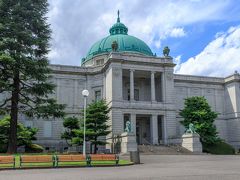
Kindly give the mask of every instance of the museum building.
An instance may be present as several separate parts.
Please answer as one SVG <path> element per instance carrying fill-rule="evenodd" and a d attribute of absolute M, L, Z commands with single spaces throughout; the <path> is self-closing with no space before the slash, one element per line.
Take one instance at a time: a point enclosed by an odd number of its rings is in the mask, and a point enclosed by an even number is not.
<path fill-rule="evenodd" d="M 179 110 L 184 108 L 184 99 L 193 96 L 204 96 L 208 101 L 214 111 L 218 112 L 218 117 L 215 121 L 216 126 L 220 136 L 227 142 L 236 147 L 240 147 L 240 77 L 237 72 L 225 78 L 174 74 L 174 67 L 173 58 L 166 54 L 161 57 L 156 56 L 145 42 L 135 37 L 128 34 L 128 28 L 121 22 L 118 14 L 117 22 L 109 29 L 109 35 L 93 44 L 85 58 L 82 59 L 81 66 L 51 65 L 53 72 L 52 82 L 57 85 L 55 96 L 59 103 L 67 104 L 66 112 L 70 116 L 79 116 L 84 102 L 81 93 L 83 89 L 88 89 L 90 93 L 88 99 L 88 103 L 105 98 L 110 108 L 110 119 L 109 123 L 112 133 L 106 138 L 109 143 L 106 148 L 111 148 L 112 136 L 121 135 L 124 131 L 126 122 L 130 120 L 132 131 L 136 137 L 137 144 L 177 144 L 181 143 L 181 139 L 184 129 L 180 122 Z M 61 140 L 61 134 L 64 130 L 62 119 L 48 119 L 28 120 L 22 117 L 21 120 L 25 125 L 39 128 L 37 136 L 37 142 L 47 148 L 56 148 L 56 150 L 65 146 L 64 140 Z"/>

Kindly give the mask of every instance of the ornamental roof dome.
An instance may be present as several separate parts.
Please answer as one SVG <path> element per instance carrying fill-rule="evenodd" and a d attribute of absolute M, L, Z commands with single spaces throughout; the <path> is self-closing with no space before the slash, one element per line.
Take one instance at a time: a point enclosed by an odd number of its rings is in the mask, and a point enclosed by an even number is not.
<path fill-rule="evenodd" d="M 83 59 L 82 63 L 89 60 L 90 59 L 96 55 L 113 51 L 112 49 L 112 45 L 114 41 L 117 42 L 118 47 L 117 50 L 119 52 L 127 52 L 140 53 L 144 55 L 150 56 L 154 56 L 151 50 L 145 42 L 133 36 L 128 35 L 128 29 L 124 24 L 120 22 L 119 12 L 118 10 L 118 15 L 117 22 L 109 29 L 110 35 L 98 41 L 94 44 L 92 46 L 87 54 L 86 58 Z"/>

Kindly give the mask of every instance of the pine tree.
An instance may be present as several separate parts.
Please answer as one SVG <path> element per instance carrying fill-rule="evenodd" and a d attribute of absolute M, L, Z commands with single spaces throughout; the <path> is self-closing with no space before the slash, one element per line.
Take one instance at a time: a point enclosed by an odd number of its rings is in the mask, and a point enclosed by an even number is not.
<path fill-rule="evenodd" d="M 94 150 L 93 148 L 95 155 L 97 152 L 97 146 L 100 145 L 105 145 L 107 141 L 99 139 L 104 137 L 110 133 L 109 128 L 110 127 L 107 123 L 109 119 L 109 109 L 107 105 L 105 100 L 101 100 L 99 101 L 95 101 L 88 105 L 87 109 L 86 110 L 86 141 L 87 141 L 91 142 L 91 146 L 94 146 Z M 73 138 L 73 143 L 75 144 L 79 144 L 83 142 L 83 126 L 78 130 L 76 129 L 74 130 L 76 137 Z M 83 119 L 80 120 L 81 124 L 83 125 Z"/>
<path fill-rule="evenodd" d="M 211 108 L 207 101 L 204 97 L 196 96 L 185 99 L 185 106 L 183 110 L 181 110 L 180 115 L 185 119 L 181 122 L 187 129 L 190 123 L 194 124 L 196 131 L 200 136 L 201 140 L 202 143 L 207 144 L 213 144 L 219 141 L 221 139 L 219 139 L 216 127 L 214 124 L 214 121 L 217 117 L 217 113 L 211 110 Z"/>
<path fill-rule="evenodd" d="M 86 111 L 86 136 L 87 138 L 91 143 L 94 147 L 94 153 L 97 153 L 97 146 L 100 145 L 104 145 L 107 143 L 106 142 L 99 139 L 99 137 L 103 137 L 109 134 L 112 131 L 109 131 L 109 125 L 107 125 L 109 118 L 108 113 L 109 115 L 109 109 L 107 105 L 105 100 L 99 100 L 101 101 L 96 101 L 90 104 L 89 105 Z"/>
<path fill-rule="evenodd" d="M 47 22 L 46 14 L 48 10 L 48 5 L 47 0 L 0 0 L 0 91 L 1 95 L 0 104 L 0 113 L 10 113 L 11 120 L 10 123 L 10 129 L 8 149 L 8 153 L 15 153 L 17 149 L 17 125 L 19 113 L 28 115 L 46 118 L 51 117 L 62 117 L 64 114 L 63 110 L 64 106 L 56 103 L 56 99 L 50 98 L 50 94 L 54 93 L 54 85 L 49 82 L 50 74 L 51 73 L 47 56 L 49 49 L 50 30 L 49 25 Z"/>
<path fill-rule="evenodd" d="M 75 132 L 73 132 L 77 129 L 78 131 L 80 127 L 79 125 L 79 121 L 78 118 L 74 117 L 68 117 L 64 119 L 63 125 L 65 129 L 66 130 L 62 133 L 61 138 L 66 140 L 66 143 L 71 146 L 73 143 L 73 141 L 76 136 Z"/>

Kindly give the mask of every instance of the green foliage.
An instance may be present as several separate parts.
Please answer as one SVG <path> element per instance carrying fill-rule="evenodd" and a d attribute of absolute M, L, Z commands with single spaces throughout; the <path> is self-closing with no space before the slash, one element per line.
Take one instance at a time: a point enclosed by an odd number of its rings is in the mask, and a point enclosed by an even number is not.
<path fill-rule="evenodd" d="M 80 139 L 77 140 L 76 137 L 75 130 L 80 128 L 79 123 L 79 122 L 78 118 L 74 117 L 68 117 L 64 119 L 63 126 L 65 127 L 65 131 L 62 133 L 61 138 L 66 140 L 66 141 L 68 145 L 75 144 L 80 144 Z"/>
<path fill-rule="evenodd" d="M 17 128 L 17 138 L 18 146 L 29 146 L 31 145 L 33 140 L 36 140 L 36 138 L 35 136 L 37 132 L 37 130 L 36 128 L 32 128 L 26 127 L 22 124 L 20 123 L 18 123 Z M 10 129 L 10 118 L 11 117 L 7 116 L 6 117 L 0 120 L 0 152 L 6 152 L 8 143 L 8 136 Z"/>
<path fill-rule="evenodd" d="M 194 96 L 196 97 L 192 97 L 185 99 L 185 106 L 183 110 L 181 110 L 180 114 L 184 119 L 184 120 L 180 122 L 187 128 L 190 123 L 193 123 L 197 133 L 199 134 L 201 138 L 201 142 L 207 144 L 213 144 L 220 141 L 216 128 L 215 124 L 214 126 L 214 121 L 217 117 L 217 113 L 211 110 L 211 108 L 208 103 L 206 99 L 203 97 Z"/>
<path fill-rule="evenodd" d="M 100 145 L 105 145 L 106 143 L 105 141 L 99 140 L 99 137 L 103 137 L 109 134 L 111 131 L 107 130 L 109 129 L 109 125 L 108 127 L 107 122 L 109 119 L 108 112 L 109 114 L 109 109 L 107 105 L 105 100 L 101 100 L 99 101 L 95 101 L 92 103 L 88 105 L 86 112 L 86 138 L 88 142 L 89 140 L 94 147 L 94 153 L 98 152 L 97 151 L 97 146 Z M 83 128 L 79 129 L 81 130 L 74 130 L 74 131 L 77 136 L 78 137 L 73 138 L 73 143 L 81 143 L 83 138 Z"/>
<path fill-rule="evenodd" d="M 10 114 L 11 118 L 11 129 L 9 139 L 9 152 L 13 152 L 16 151 L 16 126 L 18 118 L 18 112 L 24 113 L 28 116 L 34 116 L 47 118 L 50 117 L 64 117 L 64 112 L 63 111 L 65 106 L 57 103 L 51 95 L 54 93 L 55 87 L 49 80 L 51 77 L 51 71 L 47 57 L 49 50 L 50 30 L 46 15 L 48 11 L 48 4 L 47 0 L 39 0 L 35 1 L 25 0 L 1 0 L 0 3 L 0 79 L 0 93 L 5 93 L 4 98 L 0 100 L 0 114 Z"/>
<path fill-rule="evenodd" d="M 0 75 L 0 92 L 4 92 L 12 94 L 11 92 L 18 90 L 17 102 L 21 104 L 18 108 L 27 115 L 32 116 L 34 115 L 46 117 L 50 116 L 59 117 L 63 116 L 62 111 L 65 106 L 57 104 L 55 100 L 49 97 L 49 94 L 54 93 L 55 86 L 49 81 L 51 71 L 49 67 L 47 56 L 49 44 L 50 34 L 49 24 L 47 24 L 45 16 L 48 10 L 48 5 L 47 0 L 31 1 L 17 0 L 13 1 L 6 0 L 2 0 L 0 4 Z M 7 112 L 10 110 L 8 105 L 12 103 L 11 96 L 7 97 L 1 101 L 2 103 L 0 107 L 1 112 Z"/>
<path fill-rule="evenodd" d="M 203 143 L 203 152 L 214 154 L 223 155 L 230 155 L 235 154 L 235 149 L 230 145 L 222 141 L 218 141 L 220 142 L 217 142 L 213 144 L 209 144 Z"/>
<path fill-rule="evenodd" d="M 41 146 L 37 144 L 29 144 L 31 145 L 27 145 L 25 148 L 25 152 L 28 153 L 42 153 L 44 150 L 45 149 Z"/>

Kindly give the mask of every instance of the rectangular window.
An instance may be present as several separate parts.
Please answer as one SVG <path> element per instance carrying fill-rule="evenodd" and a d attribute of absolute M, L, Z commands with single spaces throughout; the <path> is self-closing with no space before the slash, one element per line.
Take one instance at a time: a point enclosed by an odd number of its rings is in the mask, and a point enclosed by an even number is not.
<path fill-rule="evenodd" d="M 104 62 L 104 60 L 102 59 L 98 60 L 96 60 L 96 65 L 98 66 L 103 64 Z"/>
<path fill-rule="evenodd" d="M 98 91 L 95 91 L 95 101 L 98 101 L 102 99 L 101 95 L 101 91 L 100 90 L 96 90 Z"/>
<path fill-rule="evenodd" d="M 123 131 L 125 131 L 126 127 L 126 122 L 129 121 L 130 121 L 130 114 L 124 114 L 124 119 L 123 124 L 124 122 L 123 127 L 124 127 Z"/>
<path fill-rule="evenodd" d="M 43 135 L 45 138 L 49 138 L 52 137 L 52 121 L 44 121 L 43 126 Z"/>

